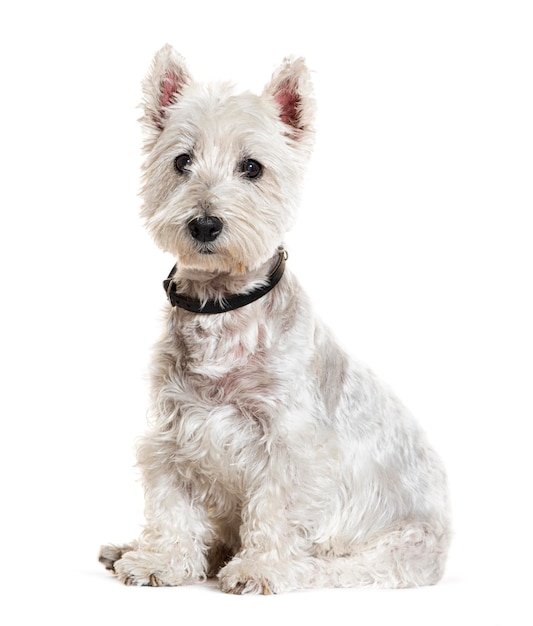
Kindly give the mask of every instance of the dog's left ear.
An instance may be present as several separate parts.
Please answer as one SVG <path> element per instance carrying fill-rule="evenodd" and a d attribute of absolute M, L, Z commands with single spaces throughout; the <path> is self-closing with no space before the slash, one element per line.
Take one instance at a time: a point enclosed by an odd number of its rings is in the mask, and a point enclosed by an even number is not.
<path fill-rule="evenodd" d="M 177 102 L 184 87 L 192 82 L 191 78 L 185 64 L 185 60 L 168 43 L 156 53 L 148 73 L 142 84 L 143 97 L 142 104 L 144 115 L 140 120 L 146 137 L 145 150 L 150 150 L 165 126 L 167 117 L 168 107 Z"/>
<path fill-rule="evenodd" d="M 278 107 L 280 119 L 288 126 L 288 135 L 295 139 L 301 139 L 304 135 L 311 134 L 314 121 L 315 107 L 311 77 L 303 58 L 292 59 L 287 57 L 283 63 L 274 73 L 270 82 L 265 88 L 263 95 L 273 99 Z"/>

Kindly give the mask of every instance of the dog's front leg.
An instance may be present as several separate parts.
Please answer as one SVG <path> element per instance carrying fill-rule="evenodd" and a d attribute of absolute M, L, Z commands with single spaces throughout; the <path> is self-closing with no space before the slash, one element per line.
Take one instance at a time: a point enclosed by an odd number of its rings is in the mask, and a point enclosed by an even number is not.
<path fill-rule="evenodd" d="M 171 448 L 165 455 L 166 443 L 161 437 L 154 436 L 145 439 L 139 450 L 139 464 L 143 471 L 145 491 L 145 507 L 146 525 L 134 549 L 120 554 L 118 559 L 112 564 L 112 568 L 120 580 L 126 584 L 158 586 L 173 586 L 197 582 L 206 578 L 207 566 L 207 552 L 213 536 L 212 528 L 205 507 L 199 503 L 203 498 L 197 498 L 196 486 L 192 480 L 183 476 L 176 463 Z"/>
<path fill-rule="evenodd" d="M 289 523 L 287 517 L 287 509 L 290 505 L 289 495 L 291 490 L 283 476 L 270 471 L 262 475 L 242 511 L 242 523 L 240 529 L 241 548 L 234 558 L 218 573 L 222 591 L 234 594 L 254 593 L 263 594 L 279 593 L 306 586 L 304 582 L 307 578 L 308 560 L 305 555 L 304 539 L 294 526 Z"/>

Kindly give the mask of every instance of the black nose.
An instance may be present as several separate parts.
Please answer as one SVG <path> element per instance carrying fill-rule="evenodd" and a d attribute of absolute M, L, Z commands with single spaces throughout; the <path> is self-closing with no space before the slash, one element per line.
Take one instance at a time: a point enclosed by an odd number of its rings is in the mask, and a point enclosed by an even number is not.
<path fill-rule="evenodd" d="M 213 242 L 219 235 L 223 228 L 223 224 L 221 220 L 213 216 L 206 216 L 204 217 L 197 218 L 188 223 L 188 227 L 191 234 L 194 239 L 200 242 Z"/>

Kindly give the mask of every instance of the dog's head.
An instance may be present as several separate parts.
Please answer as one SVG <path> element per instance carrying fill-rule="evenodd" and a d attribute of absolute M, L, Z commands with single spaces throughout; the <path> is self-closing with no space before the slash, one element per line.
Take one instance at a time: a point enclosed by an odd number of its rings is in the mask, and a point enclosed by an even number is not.
<path fill-rule="evenodd" d="M 314 105 L 309 74 L 302 59 L 286 60 L 259 96 L 248 92 L 239 93 L 229 84 L 204 85 L 193 81 L 182 58 L 168 45 L 156 54 L 149 74 L 143 83 L 144 115 L 141 120 L 145 135 L 145 153 L 142 214 L 158 245 L 175 256 L 182 267 L 217 272 L 241 273 L 259 267 L 272 256 L 292 223 L 298 202 L 303 173 L 312 146 Z"/>

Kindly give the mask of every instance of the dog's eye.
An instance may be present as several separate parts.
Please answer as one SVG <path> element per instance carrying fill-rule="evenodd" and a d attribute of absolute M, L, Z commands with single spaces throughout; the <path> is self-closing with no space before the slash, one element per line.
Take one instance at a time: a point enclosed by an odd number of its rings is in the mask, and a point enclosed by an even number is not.
<path fill-rule="evenodd" d="M 192 160 L 189 154 L 183 154 L 176 157 L 174 161 L 174 169 L 180 173 L 183 173 L 187 171 L 192 162 Z"/>
<path fill-rule="evenodd" d="M 240 170 L 246 178 L 253 179 L 260 177 L 263 171 L 263 167 L 258 161 L 251 159 L 245 159 L 240 165 Z"/>

